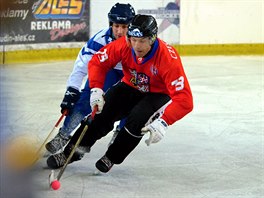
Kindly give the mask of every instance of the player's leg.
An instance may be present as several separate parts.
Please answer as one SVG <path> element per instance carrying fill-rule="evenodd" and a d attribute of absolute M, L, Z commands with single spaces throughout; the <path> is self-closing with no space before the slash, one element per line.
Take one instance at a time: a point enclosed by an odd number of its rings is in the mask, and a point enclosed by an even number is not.
<path fill-rule="evenodd" d="M 121 119 L 119 123 L 114 130 L 113 133 L 112 137 L 109 143 L 108 142 L 108 147 L 113 143 L 116 137 L 121 130 L 123 126 L 124 127 L 126 120 L 126 118 L 122 118 L 124 119 Z"/>
<path fill-rule="evenodd" d="M 51 153 L 55 153 L 61 149 L 67 144 L 71 137 L 71 134 L 84 118 L 85 116 L 91 112 L 90 101 L 89 103 L 90 94 L 89 81 L 87 80 L 84 88 L 81 93 L 80 98 L 77 102 L 74 107 L 71 111 L 69 115 L 67 115 L 61 128 L 60 129 L 58 134 L 50 141 L 46 144 L 46 149 Z"/>
<path fill-rule="evenodd" d="M 132 109 L 127 117 L 126 123 L 125 125 L 118 134 L 115 140 L 112 145 L 110 145 L 105 155 L 101 159 L 97 161 L 96 166 L 101 172 L 108 172 L 114 164 L 120 164 L 138 144 L 142 138 L 141 131 L 142 127 L 144 127 L 149 118 L 159 109 L 170 100 L 170 96 L 163 94 L 155 94 L 151 93 L 146 96 Z"/>
<path fill-rule="evenodd" d="M 81 142 L 80 147 L 86 152 L 90 150 L 90 149 L 97 140 L 106 135 L 113 129 L 115 121 L 119 120 L 123 117 L 125 117 L 130 110 L 127 104 L 128 101 L 131 105 L 130 109 L 134 105 L 132 100 L 131 102 L 126 100 L 127 96 L 124 93 L 124 89 L 122 89 L 124 83 L 119 83 L 113 87 L 106 92 L 105 99 L 105 104 L 103 109 L 101 113 L 95 115 L 93 122 L 89 125 L 88 129 Z M 50 168 L 57 168 L 61 167 L 65 163 L 69 153 L 77 141 L 84 127 L 87 123 L 84 121 L 74 134 L 67 146 L 65 148 L 63 152 L 51 156 L 47 159 L 47 163 Z M 84 155 L 78 155 L 81 157 L 76 157 L 72 161 L 79 160 Z M 130 89 L 134 90 L 136 89 L 130 88 L 132 87 L 126 86 Z"/>
<path fill-rule="evenodd" d="M 108 90 L 105 95 L 105 104 L 101 113 L 95 115 L 93 122 L 89 126 L 89 133 L 86 133 L 80 145 L 87 146 L 91 147 L 97 140 L 107 135 L 113 128 L 116 121 L 120 120 L 125 117 L 126 117 L 133 107 L 138 101 L 142 94 L 138 91 L 122 82 L 119 82 Z M 75 137 L 75 142 L 78 137 L 79 136 Z"/>
<path fill-rule="evenodd" d="M 52 169 L 56 169 L 62 167 L 65 163 L 71 152 L 74 146 L 74 144 L 70 142 L 74 139 L 71 139 L 70 141 L 63 151 L 60 152 L 52 155 L 47 158 L 47 163 L 48 167 Z M 85 153 L 89 153 L 90 152 L 90 148 L 89 147 L 85 147 L 79 146 L 76 150 L 71 159 L 69 163 L 69 164 L 75 161 L 78 161 L 82 159 Z M 83 120 L 78 128 L 73 136 L 73 137 L 78 136 L 79 137 L 84 128 L 86 124 Z M 74 143 L 76 143 L 75 141 Z"/>
<path fill-rule="evenodd" d="M 105 91 L 121 80 L 123 76 L 123 74 L 122 70 L 114 69 L 109 71 L 109 75 L 107 75 L 104 86 L 104 91 Z M 112 144 L 118 133 L 123 126 L 124 126 L 125 122 L 125 119 L 126 118 L 122 119 L 121 120 L 114 130 L 113 129 L 113 134 L 111 139 L 108 145 L 109 147 Z"/>
<path fill-rule="evenodd" d="M 84 118 L 84 117 L 90 113 L 91 113 L 90 100 L 90 93 L 89 80 L 87 80 L 84 88 L 81 93 L 80 98 L 77 102 L 74 107 L 71 111 L 69 115 L 67 115 L 64 121 L 63 125 L 60 129 L 58 134 L 50 141 L 46 144 L 46 148 L 49 152 L 53 154 L 57 152 L 61 149 L 67 144 L 71 137 L 72 133 Z M 120 80 L 123 76 L 122 70 L 118 70 L 114 69 L 112 70 L 111 70 L 107 73 L 105 82 L 103 90 L 106 91 Z"/>

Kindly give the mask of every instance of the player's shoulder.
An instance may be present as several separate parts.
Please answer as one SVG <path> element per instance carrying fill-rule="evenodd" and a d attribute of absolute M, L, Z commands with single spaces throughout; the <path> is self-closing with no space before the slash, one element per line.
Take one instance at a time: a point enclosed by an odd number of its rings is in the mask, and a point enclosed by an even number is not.
<path fill-rule="evenodd" d="M 164 61 L 171 61 L 175 60 L 180 59 L 179 55 L 176 49 L 171 45 L 160 39 L 158 39 L 160 48 L 160 54 L 162 54 L 161 58 L 163 62 Z"/>
<path fill-rule="evenodd" d="M 102 45 L 106 45 L 107 44 L 113 40 L 111 36 L 112 32 L 111 34 L 111 27 L 107 27 L 109 28 L 105 28 L 97 32 L 93 37 L 89 39 L 88 43 L 94 42 L 98 43 Z"/>
<path fill-rule="evenodd" d="M 111 35 L 111 27 L 107 27 L 107 28 L 102 29 L 95 34 L 94 37 L 96 39 L 100 39 L 98 38 L 103 37 Z"/>
<path fill-rule="evenodd" d="M 127 47 L 127 43 L 126 36 L 123 36 L 113 41 L 110 45 L 112 46 L 116 46 L 122 50 L 125 48 L 123 47 Z"/>
<path fill-rule="evenodd" d="M 121 44 L 127 44 L 127 40 L 126 36 L 123 36 L 119 38 L 114 41 Z"/>

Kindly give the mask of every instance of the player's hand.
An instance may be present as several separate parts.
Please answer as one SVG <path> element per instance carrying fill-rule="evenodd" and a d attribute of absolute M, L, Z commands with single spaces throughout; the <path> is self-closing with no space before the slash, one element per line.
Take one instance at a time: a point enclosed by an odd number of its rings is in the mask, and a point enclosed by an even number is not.
<path fill-rule="evenodd" d="M 76 89 L 71 87 L 68 87 L 66 91 L 63 99 L 60 105 L 61 109 L 61 113 L 63 113 L 65 110 L 68 111 L 68 115 L 72 109 L 77 101 L 78 101 L 80 97 L 80 93 L 79 90 Z"/>
<path fill-rule="evenodd" d="M 141 129 L 142 133 L 141 134 L 143 135 L 149 132 L 150 132 L 150 136 L 149 137 L 145 142 L 147 145 L 148 146 L 153 143 L 157 143 L 158 142 L 163 138 L 168 127 L 168 125 L 164 120 L 159 118 L 159 119 L 154 120 L 153 122 L 146 126 Z"/>
<path fill-rule="evenodd" d="M 97 104 L 98 108 L 97 113 L 101 113 L 102 110 L 105 102 L 103 97 L 104 93 L 102 89 L 98 88 L 93 88 L 91 89 L 90 104 L 92 111 Z"/>

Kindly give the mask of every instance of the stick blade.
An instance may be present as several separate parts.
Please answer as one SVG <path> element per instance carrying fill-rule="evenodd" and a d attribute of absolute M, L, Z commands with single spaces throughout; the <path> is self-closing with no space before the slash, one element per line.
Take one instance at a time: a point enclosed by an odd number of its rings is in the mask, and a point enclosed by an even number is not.
<path fill-rule="evenodd" d="M 55 179 L 55 174 L 54 170 L 51 170 L 51 171 L 49 175 L 49 186 L 51 186 L 51 184 Z"/>

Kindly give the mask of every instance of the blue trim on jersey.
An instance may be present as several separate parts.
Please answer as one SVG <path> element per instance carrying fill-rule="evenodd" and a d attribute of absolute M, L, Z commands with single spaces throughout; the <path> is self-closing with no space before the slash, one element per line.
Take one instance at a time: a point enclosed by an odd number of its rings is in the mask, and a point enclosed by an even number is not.
<path fill-rule="evenodd" d="M 110 26 L 109 29 L 104 33 L 106 34 L 102 35 L 101 34 L 103 30 L 100 31 L 96 34 L 90 39 L 89 40 L 86 44 L 86 49 L 90 49 L 97 52 L 98 51 L 107 44 L 113 41 L 114 39 L 112 37 L 112 29 Z M 90 51 L 86 51 L 84 47 L 82 50 L 82 55 L 88 54 L 89 55 L 93 55 L 94 53 Z M 102 39 L 104 39 L 105 42 L 103 43 L 98 43 L 98 35 L 101 35 Z M 97 40 L 94 39 L 96 38 Z"/>
<path fill-rule="evenodd" d="M 110 27 L 107 31 L 105 35 L 104 34 L 106 44 L 108 44 L 113 41 L 115 40 L 115 39 L 112 32 L 112 28 Z"/>
<path fill-rule="evenodd" d="M 89 40 L 87 44 L 87 48 L 91 49 L 95 51 L 98 51 L 103 47 L 105 46 L 101 44 L 96 42 L 92 39 L 93 40 Z"/>
<path fill-rule="evenodd" d="M 157 39 L 156 39 L 151 50 L 150 54 L 145 58 L 144 59 L 140 65 L 144 64 L 146 62 L 152 58 L 157 50 L 159 46 L 159 43 Z M 134 50 L 132 47 L 132 54 L 135 62 L 138 64 L 137 61 L 136 55 Z"/>
<path fill-rule="evenodd" d="M 86 52 L 84 48 L 82 48 L 82 55 L 86 55 L 84 54 L 88 55 L 92 55 L 94 54 L 90 52 Z"/>

